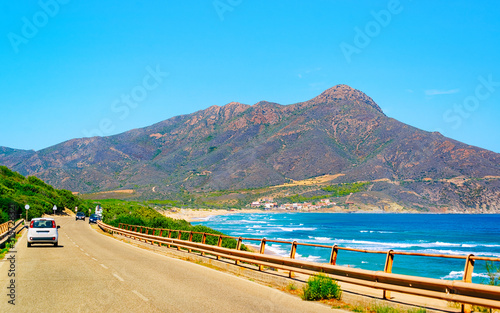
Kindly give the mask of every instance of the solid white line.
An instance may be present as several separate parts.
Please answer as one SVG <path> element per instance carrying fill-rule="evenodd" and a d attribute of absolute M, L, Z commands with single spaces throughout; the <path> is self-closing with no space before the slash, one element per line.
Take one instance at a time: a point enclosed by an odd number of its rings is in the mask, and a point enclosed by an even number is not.
<path fill-rule="evenodd" d="M 108 267 L 103 264 L 100 264 L 103 268 L 108 269 Z"/>
<path fill-rule="evenodd" d="M 125 280 L 119 276 L 118 275 L 113 273 L 113 276 L 116 276 L 114 277 L 123 282 Z"/>
<path fill-rule="evenodd" d="M 135 290 L 132 290 L 133 294 L 134 293 L 143 300 L 145 301 L 149 301 L 150 300 Z"/>

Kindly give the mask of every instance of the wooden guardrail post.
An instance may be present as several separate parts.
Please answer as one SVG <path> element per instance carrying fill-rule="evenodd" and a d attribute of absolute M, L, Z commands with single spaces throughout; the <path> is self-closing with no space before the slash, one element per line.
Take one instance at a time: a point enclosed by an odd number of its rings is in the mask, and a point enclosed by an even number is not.
<path fill-rule="evenodd" d="M 290 259 L 295 259 L 296 252 L 297 248 L 297 242 L 295 241 L 293 241 L 291 247 L 290 255 Z M 289 271 L 289 278 L 293 278 L 295 276 L 293 272 L 294 271 Z"/>
<path fill-rule="evenodd" d="M 387 255 L 384 268 L 384 272 L 387 273 L 392 273 L 392 269 L 394 260 L 394 252 L 393 250 L 389 250 L 387 253 Z M 383 291 L 383 299 L 389 299 L 391 298 L 391 294 L 390 291 L 384 290 Z"/>
<path fill-rule="evenodd" d="M 338 252 L 338 247 L 336 244 L 332 246 L 330 258 L 329 263 L 331 265 L 335 265 L 336 263 Z"/>
<path fill-rule="evenodd" d="M 190 230 L 188 241 L 192 242 L 193 234 L 192 230 L 191 232 Z M 192 251 L 192 250 L 190 247 L 188 250 L 188 253 L 191 253 Z"/>
<path fill-rule="evenodd" d="M 266 240 L 266 238 L 262 238 L 260 247 L 259 252 L 260 254 L 264 254 L 265 250 Z M 264 266 L 263 265 L 259 265 L 259 271 L 263 271 Z"/>
<path fill-rule="evenodd" d="M 204 244 L 206 243 L 206 234 L 205 231 L 202 235 L 202 238 L 201 243 Z M 205 254 L 205 252 L 201 252 L 201 255 L 204 256 Z"/>
<path fill-rule="evenodd" d="M 222 246 L 222 237 L 220 234 L 218 237 L 218 241 L 217 246 L 220 247 Z M 218 254 L 216 257 L 217 260 L 220 260 L 220 256 Z"/>
<path fill-rule="evenodd" d="M 159 236 L 162 237 L 163 237 L 163 233 L 164 229 L 160 228 L 162 229 L 159 229 Z M 162 246 L 162 243 L 160 242 L 157 243 L 159 244 L 157 245 Z"/>
<path fill-rule="evenodd" d="M 466 259 L 465 267 L 464 270 L 463 281 L 466 282 L 471 283 L 472 281 L 472 276 L 474 268 L 475 262 L 475 260 L 471 257 L 475 256 L 473 254 L 469 254 Z M 464 313 L 470 313 L 472 310 L 472 306 L 469 304 L 462 304 L 461 307 L 461 312 Z"/>
<path fill-rule="evenodd" d="M 241 235 L 238 239 L 236 247 L 236 250 L 241 250 L 242 242 L 242 238 Z M 235 260 L 235 265 L 237 265 L 241 262 L 239 260 Z"/>
<path fill-rule="evenodd" d="M 176 239 L 181 240 L 182 234 L 181 230 L 179 230 L 178 233 L 178 238 Z M 177 246 L 177 250 L 181 250 L 180 246 Z"/>

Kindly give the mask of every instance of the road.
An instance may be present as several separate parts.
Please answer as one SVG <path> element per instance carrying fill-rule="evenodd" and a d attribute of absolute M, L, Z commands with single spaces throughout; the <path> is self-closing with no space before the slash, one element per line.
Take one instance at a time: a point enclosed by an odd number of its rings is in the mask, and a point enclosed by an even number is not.
<path fill-rule="evenodd" d="M 76 221 L 71 217 L 58 217 L 55 222 L 62 227 L 59 230 L 59 248 L 48 245 L 37 245 L 27 248 L 25 232 L 16 246 L 0 263 L 0 312 L 219 312 L 328 312 L 337 311 L 318 303 L 307 302 L 278 290 L 196 264 L 172 258 L 139 248 L 99 233 L 90 227 L 87 221 Z M 14 305 L 9 302 L 14 294 Z"/>

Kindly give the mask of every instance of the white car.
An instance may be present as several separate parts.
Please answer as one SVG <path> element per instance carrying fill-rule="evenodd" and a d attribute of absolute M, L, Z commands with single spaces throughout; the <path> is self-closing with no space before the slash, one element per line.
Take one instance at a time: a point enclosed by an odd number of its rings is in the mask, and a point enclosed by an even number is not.
<path fill-rule="evenodd" d="M 58 230 L 61 226 L 56 226 L 55 220 L 52 218 L 33 218 L 29 226 L 27 237 L 28 237 L 27 246 L 30 247 L 34 243 L 50 243 L 57 247 L 58 245 Z"/>

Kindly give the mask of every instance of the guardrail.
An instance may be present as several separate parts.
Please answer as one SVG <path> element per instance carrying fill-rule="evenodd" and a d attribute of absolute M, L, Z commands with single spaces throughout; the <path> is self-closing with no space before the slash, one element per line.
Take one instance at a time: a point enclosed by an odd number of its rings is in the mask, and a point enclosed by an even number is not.
<path fill-rule="evenodd" d="M 384 290 L 383 298 L 389 299 L 391 291 L 439 299 L 466 304 L 468 306 L 462 306 L 462 311 L 470 311 L 469 305 L 475 305 L 500 309 L 500 287 L 472 283 L 471 278 L 475 260 L 500 261 L 500 258 L 489 258 L 472 256 L 458 256 L 389 251 L 371 251 L 334 246 L 330 246 L 273 240 L 237 237 L 189 231 L 152 228 L 142 226 L 121 224 L 117 228 L 98 221 L 99 227 L 107 232 L 115 233 L 154 244 L 172 246 L 186 249 L 190 252 L 197 251 L 203 254 L 208 253 L 220 258 L 233 259 L 235 263 L 244 262 L 257 265 L 261 271 L 264 266 L 290 271 L 290 278 L 293 272 L 313 275 L 324 273 L 339 281 Z M 391 273 L 394 258 L 396 254 L 465 259 L 464 281 L 452 281 Z M 384 271 L 372 271 L 335 265 L 339 250 L 344 250 L 367 253 L 382 253 L 387 255 Z M 295 255 L 299 245 L 323 247 L 331 248 L 331 256 L 328 264 L 296 260 Z M 264 254 L 266 242 L 291 243 L 290 258 Z M 240 250 L 243 240 L 260 240 L 259 254 Z M 223 238 L 237 239 L 236 249 L 225 248 L 221 246 Z M 208 236 L 213 236 L 217 238 L 217 246 L 209 245 L 205 243 Z M 201 234 L 201 242 L 192 242 L 193 234 Z M 188 240 L 182 240 L 181 236 L 185 233 L 189 234 Z M 176 234 L 176 238 L 172 238 L 172 234 Z"/>
<path fill-rule="evenodd" d="M 0 225 L 0 246 L 3 247 L 4 243 L 9 240 L 12 236 L 18 233 L 18 232 L 23 228 L 19 226 L 24 223 L 24 220 L 19 220 L 16 225 L 13 221 L 9 221 L 4 223 Z"/>

